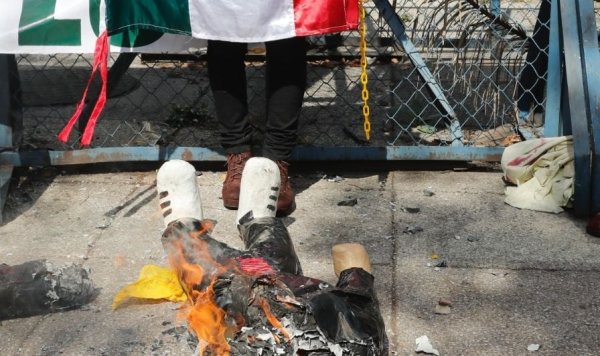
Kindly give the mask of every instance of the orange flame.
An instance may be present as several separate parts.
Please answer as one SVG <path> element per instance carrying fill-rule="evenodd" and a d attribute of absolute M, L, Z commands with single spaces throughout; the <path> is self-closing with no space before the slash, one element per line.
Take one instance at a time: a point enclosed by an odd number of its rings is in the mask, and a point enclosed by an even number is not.
<path fill-rule="evenodd" d="M 285 328 L 281 323 L 271 312 L 267 302 L 266 299 L 262 298 L 260 300 L 260 304 L 268 320 L 271 324 L 273 326 L 279 329 L 284 336 L 290 342 L 291 338 L 289 334 Z"/>
<path fill-rule="evenodd" d="M 209 255 L 206 243 L 200 239 L 194 239 L 192 244 L 195 256 L 205 259 L 210 264 L 214 264 L 215 271 L 205 271 L 200 265 L 189 263 L 185 258 L 184 249 L 181 243 L 173 242 L 174 251 L 169 255 L 171 265 L 177 274 L 180 282 L 188 297 L 188 306 L 180 311 L 179 317 L 184 318 L 200 340 L 200 355 L 207 351 L 214 355 L 229 355 L 230 346 L 227 341 L 227 335 L 231 328 L 225 319 L 226 313 L 214 302 L 214 284 L 218 275 L 228 270 L 228 266 L 222 266 L 215 262 Z M 197 286 L 201 284 L 206 274 L 211 273 L 211 281 L 209 287 L 204 290 L 198 290 Z"/>
<path fill-rule="evenodd" d="M 169 258 L 172 269 L 176 272 L 180 283 L 186 292 L 188 299 L 186 307 L 180 310 L 178 317 L 185 319 L 199 339 L 199 354 L 203 356 L 206 351 L 211 355 L 219 355 L 230 356 L 230 345 L 226 339 L 246 323 L 242 320 L 227 320 L 227 313 L 216 304 L 214 298 L 215 291 L 214 286 L 218 276 L 226 272 L 242 273 L 234 261 L 225 266 L 221 265 L 212 259 L 206 242 L 199 237 L 212 230 L 212 224 L 203 222 L 201 231 L 192 232 L 187 236 L 171 242 L 172 249 L 169 250 Z M 271 312 L 268 303 L 265 298 L 260 298 L 259 303 L 271 325 L 279 329 L 287 340 L 291 342 L 291 337 L 282 324 Z M 192 261 L 186 260 L 186 256 L 194 256 L 194 259 L 201 259 L 204 266 L 211 266 L 207 270 Z M 210 285 L 203 291 L 198 288 L 206 278 L 210 278 Z M 246 336 L 249 342 L 256 341 L 252 336 Z M 274 335 L 276 342 L 281 342 L 278 336 Z M 185 245 L 188 250 L 185 249 L 182 240 L 186 241 Z"/>
<path fill-rule="evenodd" d="M 229 329 L 224 319 L 226 313 L 216 305 L 213 299 L 214 291 L 212 287 L 214 278 L 209 288 L 204 292 L 193 290 L 190 299 L 191 306 L 186 312 L 186 318 L 190 327 L 196 334 L 198 338 L 205 341 L 212 352 L 217 355 L 229 355 L 230 346 L 227 341 L 226 336 L 227 330 Z M 200 355 L 203 355 L 205 350 L 201 349 Z"/>

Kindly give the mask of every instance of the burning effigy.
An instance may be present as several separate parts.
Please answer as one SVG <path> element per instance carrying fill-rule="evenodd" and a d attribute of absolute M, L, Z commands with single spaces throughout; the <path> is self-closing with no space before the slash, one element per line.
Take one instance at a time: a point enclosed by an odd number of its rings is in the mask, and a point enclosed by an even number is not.
<path fill-rule="evenodd" d="M 334 285 L 303 275 L 301 266 L 288 231 L 282 220 L 275 217 L 279 185 L 279 172 L 275 163 L 265 158 L 253 158 L 247 164 L 243 173 L 237 222 L 239 232 L 244 244 L 244 250 L 235 249 L 210 237 L 213 224 L 202 216 L 202 206 L 193 167 L 186 162 L 175 160 L 165 163 L 158 172 L 157 187 L 166 228 L 162 236 L 162 243 L 170 265 L 188 298 L 179 315 L 186 320 L 190 331 L 197 339 L 196 355 L 387 355 L 387 338 L 373 284 L 375 278 L 360 265 L 353 267 L 351 262 L 340 272 L 338 283 Z"/>

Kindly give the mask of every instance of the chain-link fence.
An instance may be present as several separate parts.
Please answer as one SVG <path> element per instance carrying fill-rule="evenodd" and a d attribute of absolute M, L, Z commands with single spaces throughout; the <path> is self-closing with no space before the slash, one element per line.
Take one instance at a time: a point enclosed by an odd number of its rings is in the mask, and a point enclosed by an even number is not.
<path fill-rule="evenodd" d="M 392 5 L 406 26 L 407 34 L 437 81 L 455 112 L 463 132 L 463 145 L 493 147 L 505 145 L 513 140 L 511 125 L 516 122 L 519 80 L 540 7 L 540 0 L 502 1 L 500 13 L 486 0 L 394 0 Z M 96 128 L 93 147 L 177 146 L 192 147 L 219 147 L 216 119 L 208 81 L 204 49 L 181 53 L 138 55 L 117 85 L 110 90 L 108 102 Z M 370 100 L 373 146 L 448 145 L 449 132 L 443 115 L 436 107 L 434 98 L 428 94 L 424 81 L 396 41 L 395 35 L 371 2 L 366 2 Z M 324 147 L 356 146 L 364 144 L 359 55 L 359 32 L 348 33 L 308 38 L 307 47 L 309 62 L 308 83 L 300 124 L 300 145 Z M 63 55 L 17 55 L 23 94 L 25 132 L 21 150 L 65 149 L 55 138 L 74 111 L 90 75 L 92 55 L 67 54 Z M 255 139 L 260 142 L 265 123 L 264 57 L 261 48 L 250 48 L 247 62 L 250 120 L 256 131 Z M 79 139 L 74 135 L 67 148 L 77 148 Z M 546 73 L 537 73 L 542 80 Z M 118 57 L 115 52 L 111 64 Z"/>

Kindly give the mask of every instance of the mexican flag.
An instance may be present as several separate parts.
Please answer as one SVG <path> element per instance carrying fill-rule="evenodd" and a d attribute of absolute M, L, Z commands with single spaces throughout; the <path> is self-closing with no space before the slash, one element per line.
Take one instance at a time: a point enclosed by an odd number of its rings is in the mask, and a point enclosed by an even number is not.
<path fill-rule="evenodd" d="M 67 142 L 71 131 L 82 112 L 90 83 L 96 71 L 99 71 L 103 82 L 98 100 L 91 114 L 81 141 L 83 147 L 91 144 L 95 125 L 106 102 L 107 78 L 108 37 L 120 34 L 128 35 L 148 31 L 186 35 L 201 39 L 251 43 L 270 41 L 301 36 L 317 35 L 354 29 L 358 28 L 359 0 L 125 0 L 105 0 L 106 29 L 97 40 L 92 73 L 90 80 L 76 111 L 58 137 L 61 142 Z"/>
<path fill-rule="evenodd" d="M 181 34 L 203 39 L 237 42 L 263 42 L 298 36 L 307 36 L 356 29 L 358 24 L 358 0 L 106 0 L 106 23 L 109 36 L 129 30 L 151 30 L 166 33 Z"/>

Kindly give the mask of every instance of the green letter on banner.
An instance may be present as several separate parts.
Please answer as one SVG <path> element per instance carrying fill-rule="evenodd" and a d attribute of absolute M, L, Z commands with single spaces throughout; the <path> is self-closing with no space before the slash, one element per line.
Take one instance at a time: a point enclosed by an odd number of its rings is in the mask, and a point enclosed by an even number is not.
<path fill-rule="evenodd" d="M 77 46 L 81 45 L 81 20 L 56 20 L 54 17 L 55 8 L 57 0 L 23 0 L 23 7 L 19 27 L 19 35 L 18 39 L 19 45 L 44 46 Z"/>

